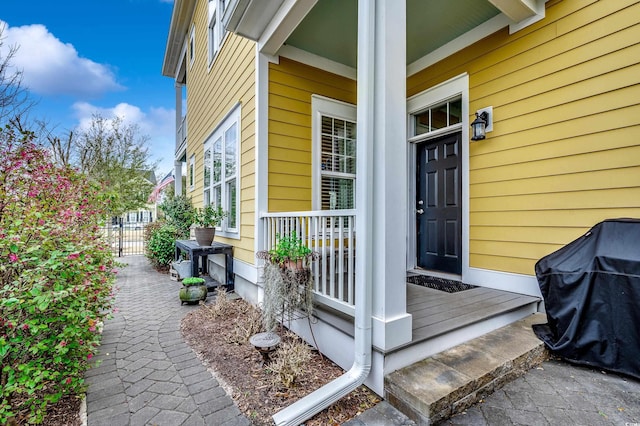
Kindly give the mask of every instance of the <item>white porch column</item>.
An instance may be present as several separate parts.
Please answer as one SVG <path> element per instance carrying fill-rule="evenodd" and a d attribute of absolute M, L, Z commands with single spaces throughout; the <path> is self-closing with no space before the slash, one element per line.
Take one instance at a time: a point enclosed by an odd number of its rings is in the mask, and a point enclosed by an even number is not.
<path fill-rule="evenodd" d="M 406 97 L 406 0 L 375 0 L 373 31 L 368 33 L 359 30 L 358 57 L 358 181 L 357 196 L 358 222 L 364 222 L 357 228 L 358 248 L 357 257 L 366 265 L 358 264 L 361 276 L 372 283 L 373 345 L 386 350 L 411 341 L 411 317 L 406 311 L 407 189 L 406 166 L 407 162 Z M 363 242 L 367 247 L 365 254 L 361 248 Z"/>
<path fill-rule="evenodd" d="M 176 128 L 175 137 L 175 152 L 174 156 L 178 154 L 178 150 L 182 142 L 181 137 L 179 130 L 182 123 L 182 90 L 183 84 L 175 82 L 175 87 L 175 130 Z"/>
<path fill-rule="evenodd" d="M 174 184 L 174 195 L 181 195 L 182 193 L 182 162 L 178 160 L 177 159 L 174 163 L 174 175 L 175 179 Z"/>
<path fill-rule="evenodd" d="M 181 137 L 182 132 L 180 130 L 182 123 L 182 92 L 183 84 L 176 82 L 175 85 L 175 106 L 176 104 L 175 113 L 175 142 L 174 157 L 180 155 L 178 151 L 182 142 Z M 174 175 L 175 179 L 174 184 L 174 195 L 182 195 L 182 163 L 179 158 L 175 158 L 174 167 Z"/>

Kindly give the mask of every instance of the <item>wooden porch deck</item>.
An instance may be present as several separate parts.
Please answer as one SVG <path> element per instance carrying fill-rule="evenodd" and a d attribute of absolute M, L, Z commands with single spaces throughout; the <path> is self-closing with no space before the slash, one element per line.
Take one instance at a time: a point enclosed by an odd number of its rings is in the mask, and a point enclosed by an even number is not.
<path fill-rule="evenodd" d="M 436 339 L 447 334 L 528 306 L 535 306 L 542 299 L 535 297 L 483 287 L 478 287 L 455 293 L 450 293 L 411 283 L 407 283 L 407 312 L 412 315 L 412 341 L 391 350 L 394 352 L 414 345 L 418 345 L 432 339 Z M 316 310 L 315 315 L 351 337 L 354 335 L 354 318 L 327 306 L 323 306 Z"/>
<path fill-rule="evenodd" d="M 450 293 L 418 285 L 407 283 L 407 311 L 413 316 L 412 339 L 412 344 L 427 340 L 481 321 L 519 308 L 540 301 L 539 298 L 510 292 L 482 287 L 478 287 L 460 292 Z"/>

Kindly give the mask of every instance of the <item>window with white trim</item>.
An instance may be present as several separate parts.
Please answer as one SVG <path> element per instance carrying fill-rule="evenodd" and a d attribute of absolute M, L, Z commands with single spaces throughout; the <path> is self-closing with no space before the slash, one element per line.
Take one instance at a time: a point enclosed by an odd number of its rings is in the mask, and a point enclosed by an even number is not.
<path fill-rule="evenodd" d="M 462 100 L 460 96 L 454 98 L 429 107 L 421 112 L 412 115 L 413 121 L 413 132 L 412 136 L 427 134 L 451 127 L 458 126 L 462 123 Z"/>
<path fill-rule="evenodd" d="M 189 65 L 191 66 L 193 63 L 195 59 L 195 26 L 192 26 L 189 38 L 188 52 L 189 58 Z"/>
<path fill-rule="evenodd" d="M 223 221 L 220 228 L 223 234 L 238 234 L 239 230 L 239 160 L 241 107 L 237 106 L 216 129 L 204 145 L 204 203 L 216 206 L 222 206 L 223 210 L 228 212 L 228 216 Z"/>
<path fill-rule="evenodd" d="M 190 156 L 189 167 L 189 174 L 188 172 L 189 178 L 189 187 L 191 191 L 193 191 L 195 184 L 195 155 Z"/>
<path fill-rule="evenodd" d="M 225 32 L 221 21 L 226 5 L 224 0 L 209 0 L 208 5 L 208 60 L 208 64 L 211 65 L 220 49 Z"/>
<path fill-rule="evenodd" d="M 314 184 L 314 209 L 325 210 L 351 209 L 355 208 L 356 164 L 356 109 L 354 105 L 319 96 L 313 94 L 312 99 L 313 126 Z"/>

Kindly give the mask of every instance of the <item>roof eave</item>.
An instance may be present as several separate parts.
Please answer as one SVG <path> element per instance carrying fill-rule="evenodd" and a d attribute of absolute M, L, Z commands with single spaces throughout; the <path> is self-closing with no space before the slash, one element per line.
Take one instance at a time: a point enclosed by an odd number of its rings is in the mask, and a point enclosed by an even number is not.
<path fill-rule="evenodd" d="M 162 69 L 162 75 L 169 77 L 175 78 L 178 66 L 181 56 L 185 40 L 187 37 L 189 26 L 195 9 L 196 0 L 175 0 L 165 51 Z"/>

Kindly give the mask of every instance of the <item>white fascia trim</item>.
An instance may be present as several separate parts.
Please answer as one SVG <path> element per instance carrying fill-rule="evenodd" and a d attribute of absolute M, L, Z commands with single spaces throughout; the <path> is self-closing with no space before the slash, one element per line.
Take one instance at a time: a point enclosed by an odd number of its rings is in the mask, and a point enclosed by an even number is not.
<path fill-rule="evenodd" d="M 234 258 L 234 274 L 238 275 L 250 282 L 256 284 L 258 280 L 258 270 L 256 266 L 240 260 Z"/>
<path fill-rule="evenodd" d="M 268 55 L 275 55 L 277 51 L 281 48 L 286 40 L 300 23 L 317 2 L 317 0 L 285 0 L 278 11 L 263 32 L 258 41 L 258 47 L 259 51 Z"/>
<path fill-rule="evenodd" d="M 261 53 L 256 45 L 255 53 L 256 73 L 255 98 L 255 120 L 256 124 L 255 151 L 255 199 L 255 212 L 254 251 L 256 253 L 264 248 L 264 241 L 263 222 L 259 213 L 268 210 L 268 103 L 269 91 L 268 87 L 269 81 L 269 58 L 265 55 Z"/>
<path fill-rule="evenodd" d="M 321 116 L 327 116 L 356 122 L 357 116 L 357 110 L 355 105 L 319 95 L 315 94 L 311 95 L 312 111 L 312 210 L 320 210 L 321 186 L 321 174 L 319 168 L 321 161 Z"/>
<path fill-rule="evenodd" d="M 415 61 L 407 66 L 407 76 L 411 76 L 428 67 L 444 59 L 461 50 L 486 37 L 511 24 L 512 22 L 505 14 L 500 14 L 487 21 L 464 34 L 451 41 L 427 55 Z"/>
<path fill-rule="evenodd" d="M 527 2 L 533 1 L 535 3 L 531 6 L 535 10 L 535 14 L 519 22 L 510 24 L 509 27 L 509 33 L 512 34 L 537 22 L 541 20 L 545 17 L 546 11 L 545 4 L 547 0 L 531 0 Z"/>
<path fill-rule="evenodd" d="M 545 6 L 546 0 L 488 0 L 505 15 L 509 17 L 512 22 L 509 26 L 509 32 L 512 34 L 544 18 L 545 16 Z"/>
<path fill-rule="evenodd" d="M 278 55 L 328 72 L 348 78 L 355 81 L 357 77 L 357 70 L 351 67 L 306 51 L 289 45 L 284 45 L 278 50 Z"/>
<path fill-rule="evenodd" d="M 531 275 L 520 274 L 491 270 L 469 267 L 463 274 L 463 279 L 465 283 L 521 294 L 543 298 L 536 277 Z"/>

